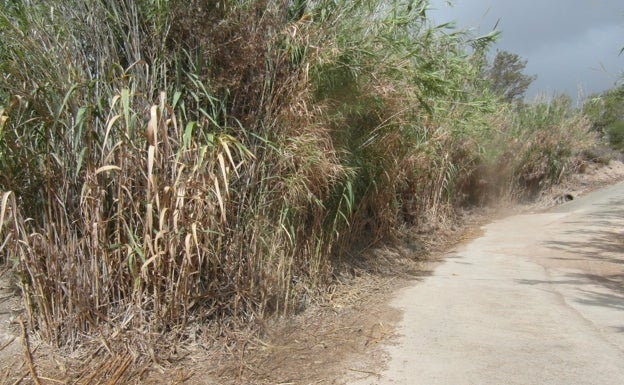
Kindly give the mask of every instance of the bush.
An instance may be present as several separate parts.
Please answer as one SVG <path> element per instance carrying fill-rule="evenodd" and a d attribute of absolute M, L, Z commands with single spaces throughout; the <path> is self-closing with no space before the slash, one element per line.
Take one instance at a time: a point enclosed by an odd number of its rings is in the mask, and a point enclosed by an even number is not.
<path fill-rule="evenodd" d="M 500 112 L 508 117 L 503 119 L 506 130 L 500 133 L 502 140 L 506 141 L 506 151 L 498 161 L 510 168 L 506 171 L 511 179 L 509 183 L 510 193 L 519 197 L 533 197 L 541 190 L 560 181 L 566 174 L 574 171 L 574 165 L 577 157 L 592 146 L 596 140 L 595 134 L 591 132 L 591 125 L 589 121 L 581 112 L 570 109 L 570 100 L 566 97 L 559 97 L 549 101 L 515 107 L 515 111 L 511 112 L 507 110 Z"/>
<path fill-rule="evenodd" d="M 615 121 L 605 128 L 605 132 L 607 136 L 609 142 L 612 147 L 617 150 L 624 150 L 624 121 Z"/>

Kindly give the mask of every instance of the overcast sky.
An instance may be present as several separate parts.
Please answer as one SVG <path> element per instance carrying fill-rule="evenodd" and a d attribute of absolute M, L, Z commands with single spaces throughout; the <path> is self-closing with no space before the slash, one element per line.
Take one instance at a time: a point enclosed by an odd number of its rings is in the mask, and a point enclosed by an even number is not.
<path fill-rule="evenodd" d="M 576 99 L 579 93 L 583 96 L 611 88 L 622 77 L 624 69 L 624 54 L 618 55 L 624 45 L 624 0 L 452 0 L 453 7 L 449 7 L 446 0 L 430 0 L 431 9 L 428 15 L 437 24 L 453 21 L 457 21 L 457 27 L 462 29 L 473 28 L 476 33 L 484 34 L 491 31 L 499 19 L 498 28 L 502 34 L 492 51 L 498 49 L 516 53 L 528 61 L 525 73 L 538 76 L 526 95 L 531 98 L 538 94 L 549 96 L 560 93 L 565 93 Z"/>

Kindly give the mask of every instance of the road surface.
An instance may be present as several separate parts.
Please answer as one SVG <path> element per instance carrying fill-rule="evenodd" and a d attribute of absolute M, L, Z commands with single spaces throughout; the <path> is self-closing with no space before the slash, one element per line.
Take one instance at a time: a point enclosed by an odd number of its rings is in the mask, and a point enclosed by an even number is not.
<path fill-rule="evenodd" d="M 397 336 L 386 348 L 389 358 L 386 369 L 377 375 L 359 373 L 346 381 L 350 385 L 421 384 L 425 385 L 500 384 L 624 385 L 624 184 L 620 183 L 560 206 L 548 212 L 518 215 L 494 222 L 484 228 L 485 235 L 452 253 L 425 280 L 399 292 L 392 305 L 403 311 L 403 318 L 397 330 Z"/>

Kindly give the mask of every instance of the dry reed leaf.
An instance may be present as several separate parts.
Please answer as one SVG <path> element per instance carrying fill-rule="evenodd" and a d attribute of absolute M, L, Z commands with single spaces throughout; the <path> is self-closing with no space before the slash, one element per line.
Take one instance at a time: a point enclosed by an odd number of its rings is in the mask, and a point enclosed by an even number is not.
<path fill-rule="evenodd" d="M 230 163 L 234 168 L 234 170 L 237 176 L 239 176 L 237 168 L 232 156 L 231 152 L 227 143 L 220 138 L 219 141 L 223 148 L 230 162 Z"/>
<path fill-rule="evenodd" d="M 185 238 L 185 243 L 184 241 L 185 249 L 185 253 L 187 260 L 191 260 L 192 253 L 191 248 L 191 242 L 192 234 L 187 234 Z"/>
<path fill-rule="evenodd" d="M 12 97 L 11 97 L 7 107 L 5 108 L 1 108 L 0 111 L 0 134 L 1 134 L 3 130 L 5 125 L 9 118 L 9 114 L 10 114 L 14 107 L 20 103 L 22 98 L 19 96 L 14 96 Z"/>
<path fill-rule="evenodd" d="M 145 227 L 147 232 L 151 232 L 151 230 L 153 227 L 153 206 L 151 203 L 147 203 L 149 204 L 146 204 L 146 223 Z"/>
<path fill-rule="evenodd" d="M 179 230 L 179 223 L 181 212 L 185 205 L 186 183 L 182 182 L 177 189 L 177 193 L 176 200 L 175 209 L 173 213 L 173 221 L 174 231 L 177 233 Z"/>
<path fill-rule="evenodd" d="M 154 263 L 154 262 L 157 258 L 160 255 L 156 254 L 151 257 L 144 262 L 140 268 L 141 276 L 145 281 L 149 281 L 148 269 L 149 265 Z"/>
<path fill-rule="evenodd" d="M 193 239 L 195 243 L 195 245 L 197 249 L 198 256 L 201 255 L 199 248 L 199 245 L 197 233 L 197 224 L 198 223 L 194 222 L 191 227 Z"/>
<path fill-rule="evenodd" d="M 223 178 L 223 182 L 225 187 L 226 195 L 229 195 L 228 181 L 227 174 L 227 169 L 223 155 L 220 152 L 217 156 L 218 161 L 220 166 L 220 170 Z"/>
<path fill-rule="evenodd" d="M 116 152 L 115 151 L 122 146 L 124 142 L 120 140 L 112 146 L 110 150 L 106 156 L 102 155 L 103 157 L 103 161 L 102 159 L 101 163 L 112 163 L 115 157 Z"/>
<path fill-rule="evenodd" d="M 156 146 L 157 140 L 157 136 L 158 114 L 158 106 L 154 105 L 150 109 L 150 119 L 146 128 L 145 135 L 147 142 L 149 146 Z"/>
<path fill-rule="evenodd" d="M 6 214 L 7 205 L 9 198 L 13 195 L 13 191 L 8 191 L 3 194 L 1 207 L 0 208 L 0 232 L 3 228 L 4 226 L 5 212 Z M 12 206 L 14 207 L 15 206 L 14 199 L 13 202 Z"/>
<path fill-rule="evenodd" d="M 120 171 L 122 170 L 119 166 L 113 165 L 107 165 L 99 168 L 95 171 L 95 175 L 97 175 L 103 172 L 114 170 L 116 171 Z"/>
<path fill-rule="evenodd" d="M 8 116 L 4 114 L 4 109 L 3 109 L 1 110 L 0 111 L 0 134 L 1 134 L 6 123 L 8 119 Z"/>
<path fill-rule="evenodd" d="M 215 191 L 221 212 L 221 218 L 223 223 L 227 222 L 226 221 L 225 205 L 221 194 L 218 178 L 214 178 L 214 183 Z"/>
<path fill-rule="evenodd" d="M 155 160 L 155 146 L 151 145 L 150 145 L 148 149 L 147 171 L 147 175 L 148 181 L 150 185 L 150 191 L 153 186 L 153 181 L 152 177 L 153 173 L 153 168 Z"/>
<path fill-rule="evenodd" d="M 169 210 L 170 209 L 165 207 L 159 214 L 159 230 L 162 231 L 166 231 L 165 227 L 165 223 L 167 219 L 167 215 L 166 215 Z"/>
<path fill-rule="evenodd" d="M 12 191 L 3 193 L 2 203 L 0 209 L 0 234 L 4 227 L 5 218 L 8 204 L 10 199 L 11 209 L 11 213 L 15 222 L 15 226 L 17 227 L 17 222 L 15 217 L 17 212 L 17 207 L 14 194 Z M 0 253 L 3 250 L 11 238 L 11 234 L 4 237 L 4 240 L 0 246 Z"/>
<path fill-rule="evenodd" d="M 102 146 L 105 146 L 108 140 L 108 138 L 112 129 L 112 128 L 116 121 L 120 119 L 122 115 L 120 114 L 114 116 L 109 120 L 107 124 L 103 143 L 102 141 Z M 102 157 L 104 156 L 104 152 L 102 152 Z"/>

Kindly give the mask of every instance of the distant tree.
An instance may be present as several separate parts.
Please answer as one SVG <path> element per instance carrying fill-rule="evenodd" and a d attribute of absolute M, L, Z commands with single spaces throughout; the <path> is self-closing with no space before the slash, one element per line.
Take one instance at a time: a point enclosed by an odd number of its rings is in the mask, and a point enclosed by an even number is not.
<path fill-rule="evenodd" d="M 507 102 L 513 102 L 521 99 L 530 85 L 537 77 L 524 74 L 523 72 L 526 67 L 527 61 L 522 59 L 519 55 L 505 51 L 498 51 L 491 65 L 485 71 L 485 77 L 490 83 L 492 90 Z"/>

